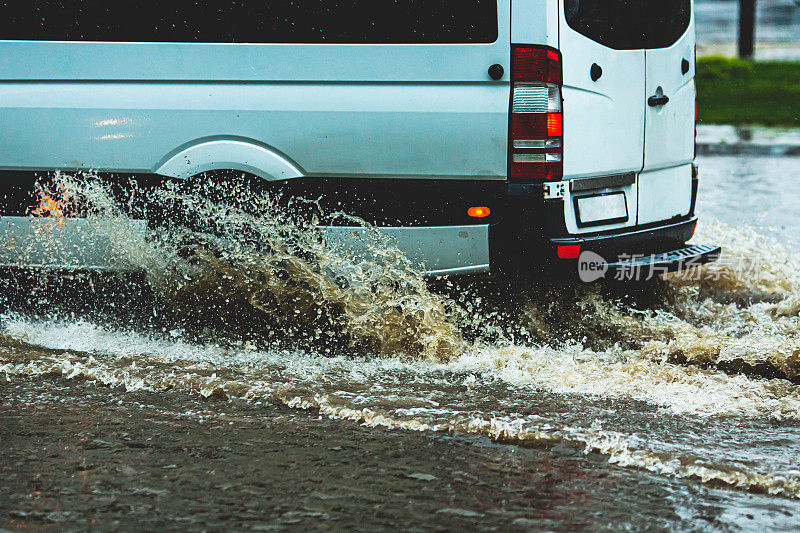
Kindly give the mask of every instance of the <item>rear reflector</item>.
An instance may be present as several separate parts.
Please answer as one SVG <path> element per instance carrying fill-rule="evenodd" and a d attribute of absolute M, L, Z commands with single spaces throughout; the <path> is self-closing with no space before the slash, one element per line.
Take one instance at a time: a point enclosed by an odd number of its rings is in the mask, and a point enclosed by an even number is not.
<path fill-rule="evenodd" d="M 560 180 L 564 174 L 562 161 L 563 147 L 562 129 L 561 59 L 558 51 L 545 47 L 514 46 L 512 50 L 512 89 L 509 126 L 508 177 L 515 180 Z"/>
<path fill-rule="evenodd" d="M 564 245 L 557 247 L 557 254 L 558 258 L 565 259 L 577 259 L 580 254 L 581 245 Z"/>

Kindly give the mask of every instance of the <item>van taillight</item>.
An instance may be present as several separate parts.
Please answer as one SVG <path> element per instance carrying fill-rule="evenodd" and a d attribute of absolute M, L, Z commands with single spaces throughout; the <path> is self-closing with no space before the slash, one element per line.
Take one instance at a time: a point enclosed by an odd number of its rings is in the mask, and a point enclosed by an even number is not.
<path fill-rule="evenodd" d="M 562 101 L 561 92 L 562 74 L 560 53 L 555 49 L 544 47 L 513 46 L 512 50 L 511 73 L 512 87 L 509 136 L 508 175 L 511 180 L 560 180 L 563 175 Z"/>

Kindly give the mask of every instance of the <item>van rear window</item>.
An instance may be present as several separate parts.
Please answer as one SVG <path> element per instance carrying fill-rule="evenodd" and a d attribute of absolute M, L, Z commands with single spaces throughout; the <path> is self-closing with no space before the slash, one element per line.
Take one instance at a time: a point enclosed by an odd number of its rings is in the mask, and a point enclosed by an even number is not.
<path fill-rule="evenodd" d="M 571 28 L 597 42 L 614 49 L 638 49 L 667 47 L 675 43 L 687 30 L 691 16 L 691 0 L 564 0 L 566 21 Z"/>
<path fill-rule="evenodd" d="M 468 43 L 494 42 L 497 38 L 497 0 L 247 0 L 138 0 L 0 0 L 0 40 L 23 40 L 159 42 L 272 43 Z"/>

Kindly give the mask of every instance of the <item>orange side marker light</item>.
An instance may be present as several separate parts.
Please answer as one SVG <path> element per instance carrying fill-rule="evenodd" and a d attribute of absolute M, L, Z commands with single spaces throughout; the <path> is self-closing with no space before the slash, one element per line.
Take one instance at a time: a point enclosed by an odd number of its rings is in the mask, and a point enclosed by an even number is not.
<path fill-rule="evenodd" d="M 482 218 L 490 216 L 490 210 L 488 207 L 480 206 L 474 206 L 469 208 L 467 212 L 468 216 L 475 218 Z"/>

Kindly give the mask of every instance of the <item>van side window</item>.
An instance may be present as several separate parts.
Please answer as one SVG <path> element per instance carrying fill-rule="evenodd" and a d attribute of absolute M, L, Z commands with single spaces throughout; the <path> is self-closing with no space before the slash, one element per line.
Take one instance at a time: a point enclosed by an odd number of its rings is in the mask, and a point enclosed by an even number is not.
<path fill-rule="evenodd" d="M 497 0 L 216 0 L 0 0 L 0 40 L 19 40 L 150 42 L 261 43 L 487 43 L 496 41 L 498 35 Z"/>
<path fill-rule="evenodd" d="M 687 29 L 690 21 L 691 13 L 690 0 L 600 0 L 564 0 L 565 17 L 569 26 L 574 30 L 599 43 L 614 49 L 638 49 L 667 47 L 675 43 Z"/>

